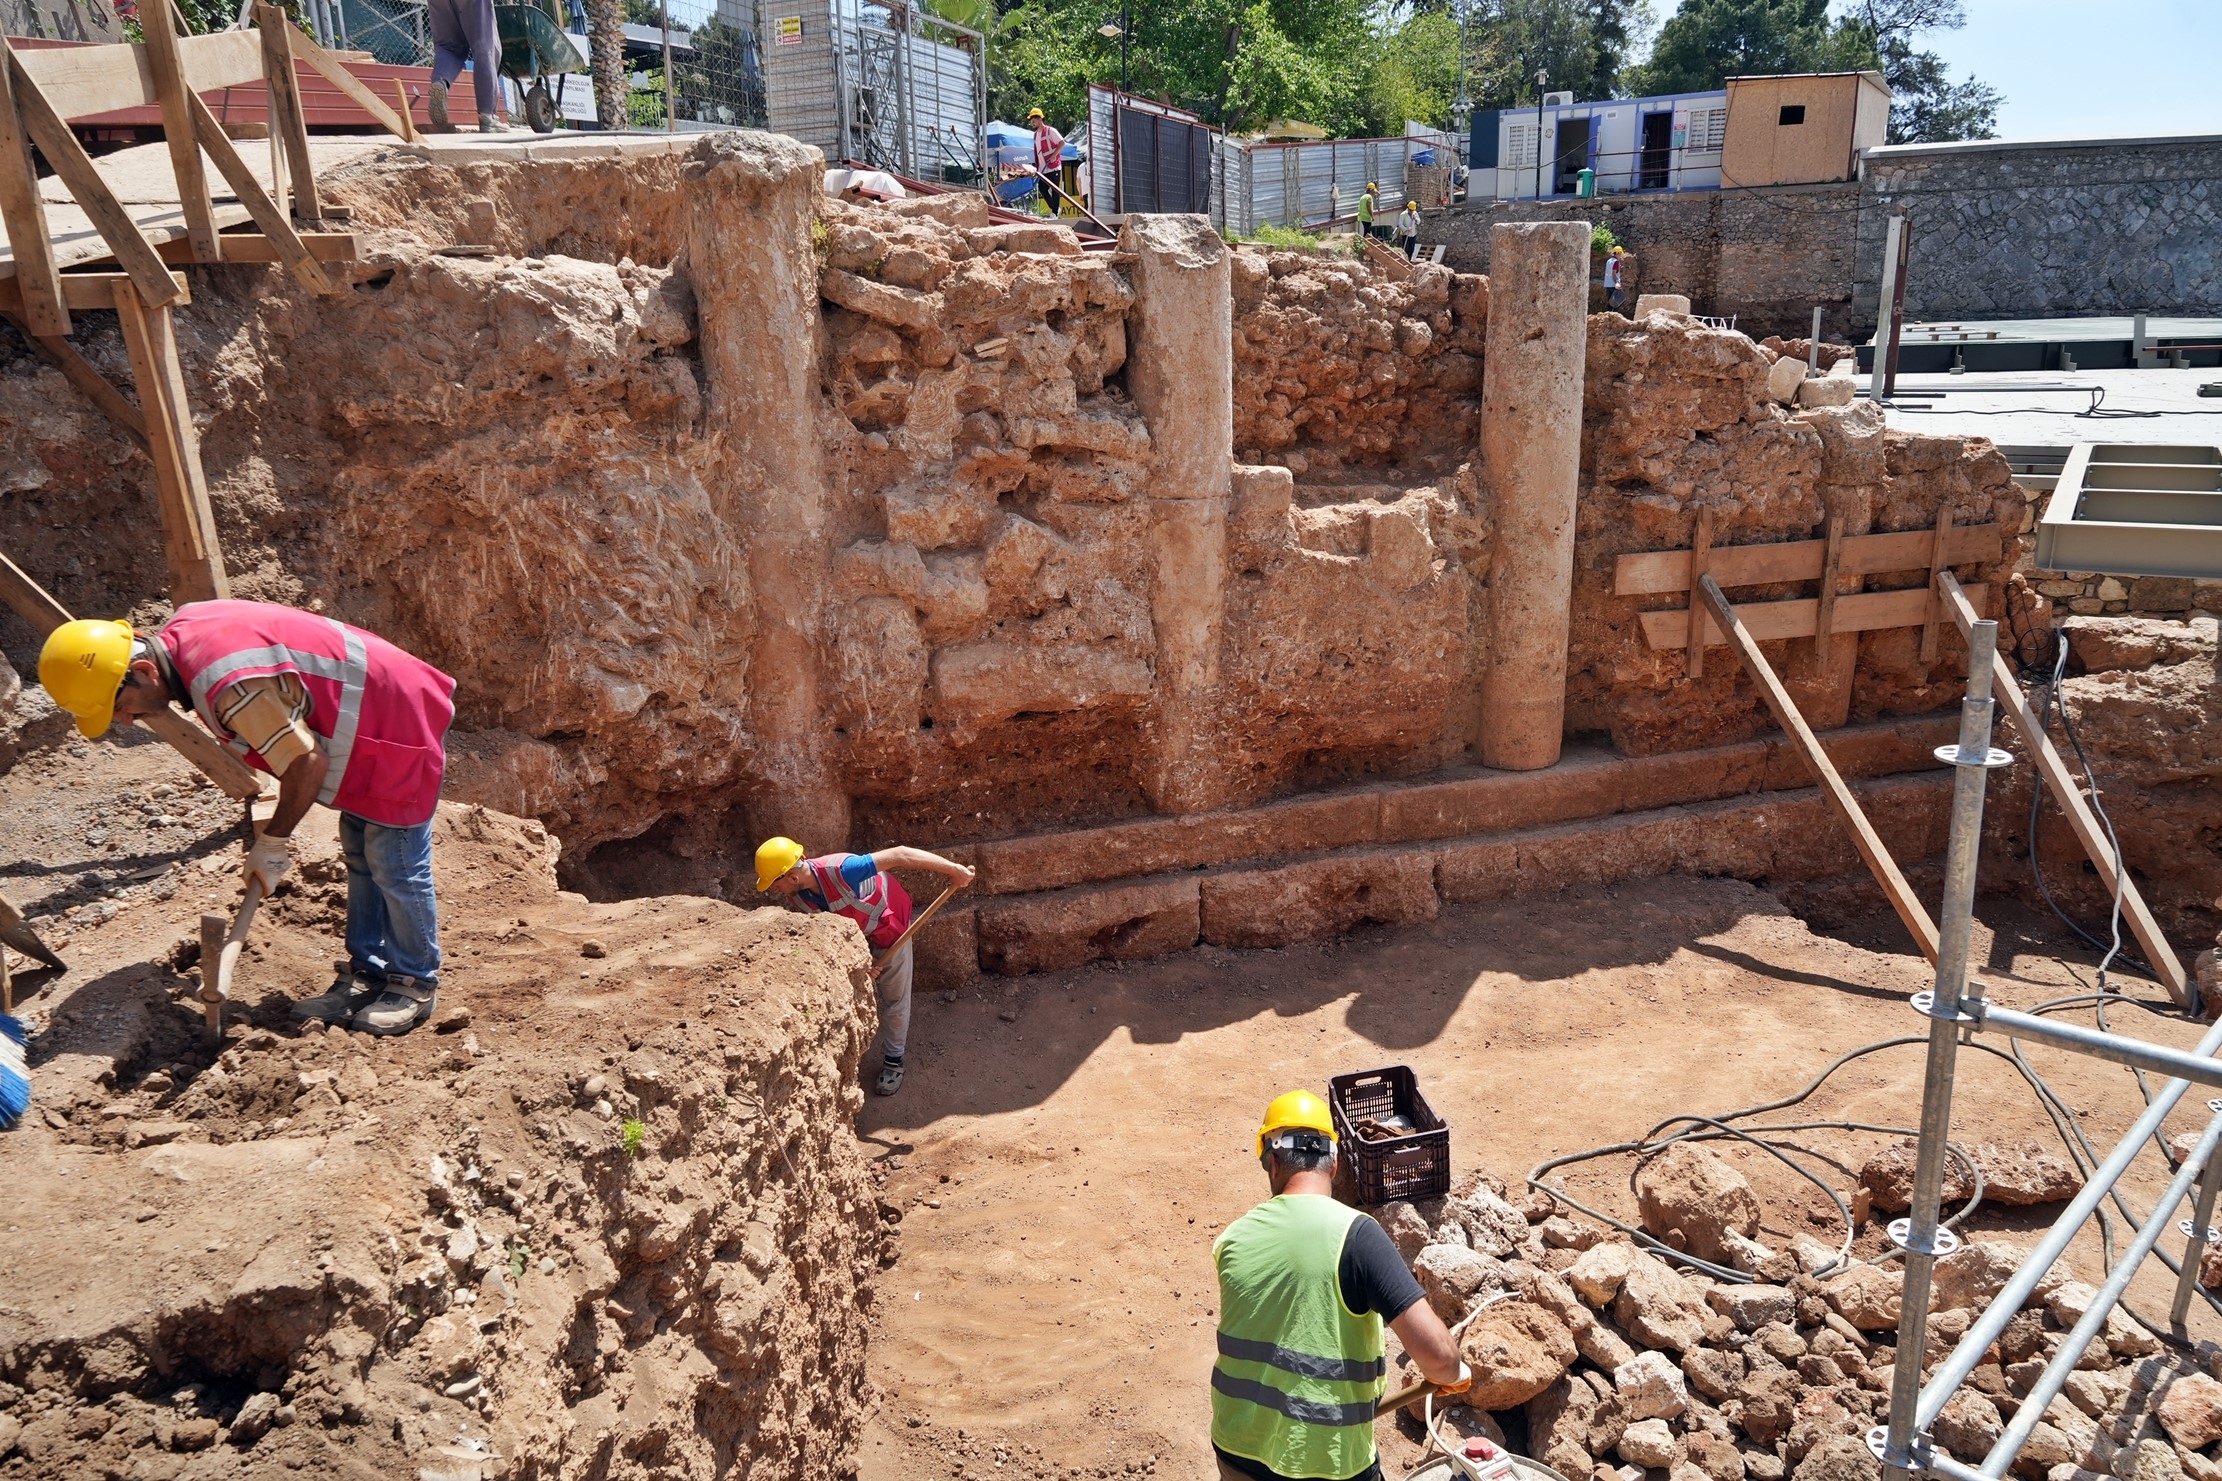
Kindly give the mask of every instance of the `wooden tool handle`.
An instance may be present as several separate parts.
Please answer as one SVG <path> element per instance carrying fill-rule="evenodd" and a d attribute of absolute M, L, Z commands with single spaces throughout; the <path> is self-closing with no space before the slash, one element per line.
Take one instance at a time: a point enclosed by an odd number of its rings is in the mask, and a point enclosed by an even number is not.
<path fill-rule="evenodd" d="M 1392 1414 L 1438 1390 L 1433 1380 L 1422 1378 L 1402 1389 L 1386 1395 L 1376 1404 L 1376 1416 Z"/>
<path fill-rule="evenodd" d="M 965 886 L 953 880 L 923 912 L 918 913 L 894 943 L 874 957 L 872 969 L 873 977 L 877 976 L 882 966 L 893 957 L 930 918 L 956 893 Z"/>
<path fill-rule="evenodd" d="M 200 1001 L 219 1005 L 230 997 L 231 978 L 257 909 L 265 895 L 263 883 L 257 879 L 249 882 L 243 901 L 226 929 L 222 915 L 204 914 L 201 919 L 203 950 Z"/>

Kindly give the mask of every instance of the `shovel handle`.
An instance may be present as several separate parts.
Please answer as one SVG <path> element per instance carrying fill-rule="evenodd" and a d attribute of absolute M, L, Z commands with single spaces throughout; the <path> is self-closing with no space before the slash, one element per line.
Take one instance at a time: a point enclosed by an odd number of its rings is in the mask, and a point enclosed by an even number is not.
<path fill-rule="evenodd" d="M 1394 1413 L 1438 1390 L 1438 1386 L 1433 1381 L 1422 1378 L 1402 1389 L 1384 1396 L 1376 1405 L 1376 1416 L 1382 1416 Z"/>
<path fill-rule="evenodd" d="M 896 941 L 883 951 L 875 955 L 871 970 L 873 977 L 877 977 L 881 969 L 942 906 L 956 893 L 963 888 L 962 884 L 952 881 L 925 910 L 917 914 Z"/>

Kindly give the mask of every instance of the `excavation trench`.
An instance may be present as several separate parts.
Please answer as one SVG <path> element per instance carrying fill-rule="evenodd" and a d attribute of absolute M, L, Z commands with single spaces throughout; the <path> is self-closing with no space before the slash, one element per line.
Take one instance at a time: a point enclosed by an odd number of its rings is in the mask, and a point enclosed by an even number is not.
<path fill-rule="evenodd" d="M 2015 575 L 2031 504 L 1988 443 L 1890 433 L 1866 405 L 1803 405 L 1769 349 L 1671 313 L 1560 324 L 1552 383 L 1581 402 L 1556 723 L 1529 723 L 1519 756 L 1490 751 L 1507 636 L 1536 619 L 1500 606 L 1518 556 L 1480 436 L 1485 400 L 1524 389 L 1511 361 L 1488 388 L 1492 285 L 1423 264 L 1394 281 L 1346 259 L 1228 247 L 1197 222 L 1157 217 L 1103 255 L 1052 224 L 996 225 L 964 198 L 868 209 L 825 199 L 814 152 L 740 133 L 557 162 L 458 164 L 398 149 L 332 176 L 365 244 L 327 299 L 260 268 L 197 269 L 179 324 L 234 593 L 322 610 L 385 634 L 458 678 L 439 866 L 453 962 L 435 1030 L 376 1044 L 294 1030 L 286 1007 L 326 979 L 343 884 L 327 838 L 259 922 L 225 1046 L 196 1044 L 190 920 L 231 904 L 234 813 L 161 747 L 76 742 L 32 689 L 0 713 L 0 800 L 25 841 L 0 879 L 69 950 L 72 972 L 29 995 L 39 1110 L 0 1146 L 0 1172 L 41 1215 L 10 1232 L 22 1301 L 0 1308 L 0 1428 L 24 1474 L 394 1474 L 571 1477 L 1203 1474 L 1196 1443 L 1211 1325 L 1207 1235 L 1251 1200 L 1243 1123 L 1280 1083 L 1411 1061 L 1457 1125 L 1457 1171 L 1512 1179 L 1544 1152 L 1633 1134 L 1662 1106 L 1710 1106 L 1723 1062 L 1764 1080 L 1881 1032 L 1920 973 L 1735 662 L 1652 632 L 1687 596 L 1620 577 L 1626 558 L 1849 537 L 1979 531 L 1953 571 L 2025 630 L 2049 621 L 2043 598 Z M 72 610 L 159 620 L 164 577 L 143 452 L 4 338 L 0 543 Z M 2071 696 L 2141 838 L 2164 915 L 2197 925 L 2216 886 L 2198 789 L 2213 777 L 2213 623 L 2083 630 Z M 1908 625 L 1768 641 L 1767 653 L 1915 880 L 1943 844 L 1939 773 L 1965 653 Z M 864 1104 L 873 1009 L 853 929 L 758 908 L 748 857 L 774 831 L 821 849 L 915 843 L 972 863 L 979 882 L 920 936 L 918 1068 L 895 1102 Z M 1991 875 L 2018 887 L 2029 856 L 2024 791 L 1994 809 Z M 2097 898 L 2049 821 L 2036 840 L 2056 894 L 2088 916 Z M 1928 556 L 1839 582 L 1844 600 L 1925 588 Z M 2009 914 L 1997 961 L 2035 976 L 2040 926 Z M 1737 601 L 1805 601 L 1810 579 L 1743 585 Z M 31 673 L 33 635 L 0 615 L 0 649 Z M 1778 1236 L 1808 1210 L 1763 1188 Z M 114 369 L 122 346 L 93 328 L 86 353 Z M 2069 1079 L 2112 1116 L 2121 1086 Z"/>

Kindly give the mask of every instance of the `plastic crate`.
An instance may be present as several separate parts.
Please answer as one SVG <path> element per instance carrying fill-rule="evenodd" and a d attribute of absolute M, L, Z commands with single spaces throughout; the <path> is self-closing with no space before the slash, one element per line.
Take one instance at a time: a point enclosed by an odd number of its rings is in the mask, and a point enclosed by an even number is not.
<path fill-rule="evenodd" d="M 1343 1162 L 1358 1202 L 1369 1204 L 1442 1197 L 1450 1188 L 1449 1126 L 1430 1107 L 1408 1065 L 1395 1066 L 1331 1077 L 1329 1103 Z M 1363 1140 L 1356 1134 L 1356 1123 L 1368 1117 L 1384 1119 L 1391 1115 L 1404 1116 L 1416 1129 L 1412 1134 L 1385 1140 Z"/>

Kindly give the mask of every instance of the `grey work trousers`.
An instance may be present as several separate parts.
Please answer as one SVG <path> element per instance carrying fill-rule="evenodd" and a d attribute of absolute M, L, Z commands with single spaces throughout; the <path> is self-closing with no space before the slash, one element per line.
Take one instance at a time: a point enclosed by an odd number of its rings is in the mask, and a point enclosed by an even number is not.
<path fill-rule="evenodd" d="M 476 109 L 482 118 L 495 117 L 499 111 L 499 77 L 502 59 L 492 0 L 429 0 L 427 12 L 435 48 L 434 82 L 450 85 L 462 72 L 467 61 L 472 63 Z"/>
<path fill-rule="evenodd" d="M 902 1058 L 904 1052 L 912 1008 L 913 943 L 906 942 L 887 962 L 875 982 L 880 1021 L 878 1045 L 884 1057 Z"/>

